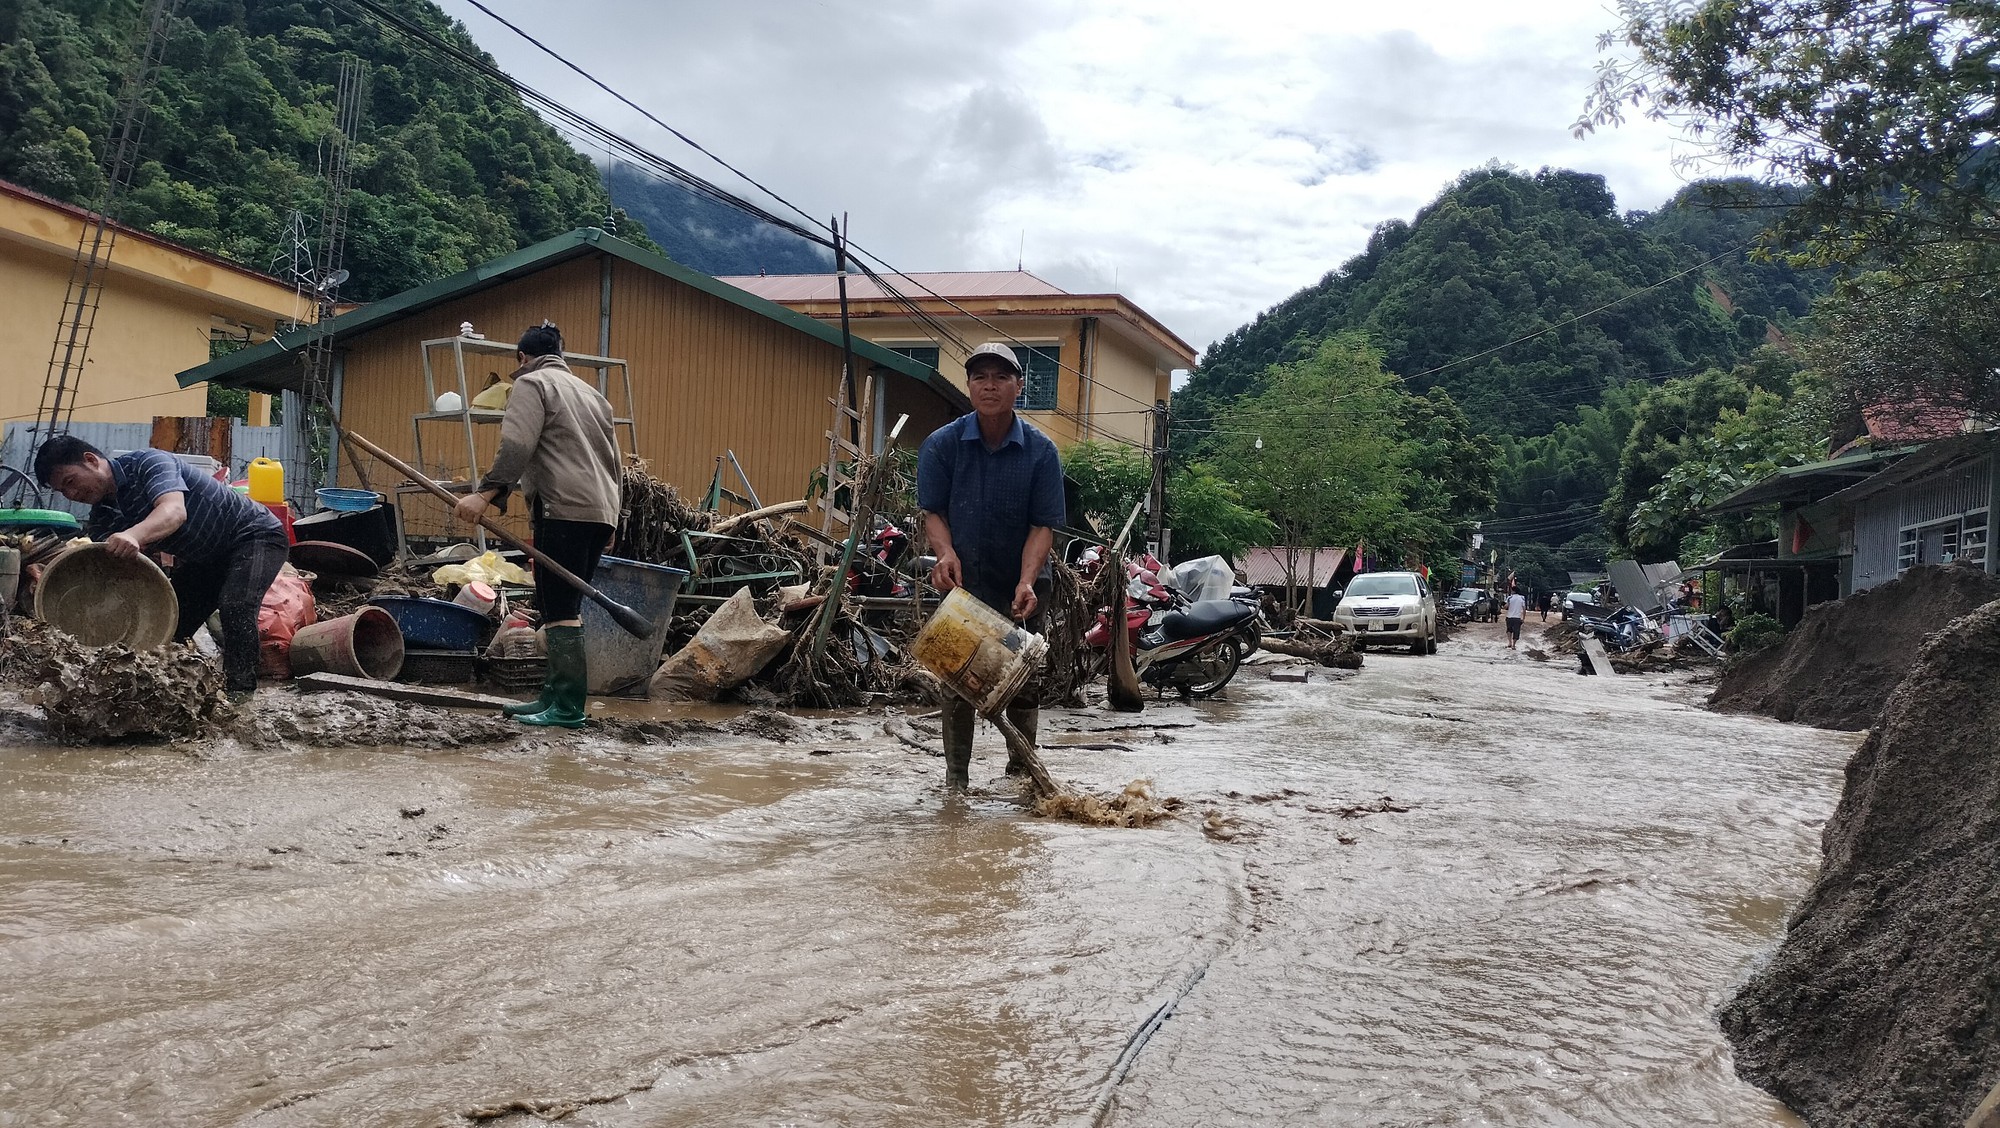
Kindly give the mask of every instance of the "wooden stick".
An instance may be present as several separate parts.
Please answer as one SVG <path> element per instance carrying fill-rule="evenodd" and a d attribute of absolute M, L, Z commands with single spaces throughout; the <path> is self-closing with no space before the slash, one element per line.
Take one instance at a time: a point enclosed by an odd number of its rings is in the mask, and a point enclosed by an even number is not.
<path fill-rule="evenodd" d="M 756 509 L 718 521 L 707 531 L 717 535 L 728 535 L 741 526 L 760 519 L 802 511 L 810 504 L 804 500 L 796 500 Z"/>

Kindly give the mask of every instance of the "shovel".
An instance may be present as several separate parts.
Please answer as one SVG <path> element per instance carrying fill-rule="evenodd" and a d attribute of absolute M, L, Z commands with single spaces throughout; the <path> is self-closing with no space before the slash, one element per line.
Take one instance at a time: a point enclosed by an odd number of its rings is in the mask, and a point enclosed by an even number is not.
<path fill-rule="evenodd" d="M 603 608 L 620 627 L 636 638 L 647 639 L 653 634 L 654 623 L 636 610 L 618 602 L 499 525 L 489 517 L 482 516 L 477 524 L 506 544 L 525 552 L 537 565 L 574 587 Z M 454 507 L 460 497 L 350 429 L 342 429 L 345 439 Z"/>

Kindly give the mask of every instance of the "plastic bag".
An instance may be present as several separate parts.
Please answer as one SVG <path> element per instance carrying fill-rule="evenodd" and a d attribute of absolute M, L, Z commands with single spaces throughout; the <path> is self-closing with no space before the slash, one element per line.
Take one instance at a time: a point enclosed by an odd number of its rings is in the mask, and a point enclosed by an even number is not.
<path fill-rule="evenodd" d="M 502 559 L 497 551 L 489 550 L 476 558 L 460 563 L 444 565 L 433 571 L 432 580 L 441 585 L 462 585 L 475 582 L 497 585 L 503 583 L 526 585 L 532 582 L 529 573 L 520 567 Z"/>
<path fill-rule="evenodd" d="M 741 684 L 767 666 L 790 639 L 791 632 L 763 621 L 757 614 L 748 588 L 740 589 L 718 608 L 687 645 L 670 657 L 654 675 L 651 684 L 652 696 L 669 700 L 714 700 L 719 693 Z"/>
<path fill-rule="evenodd" d="M 289 653 L 296 631 L 317 622 L 316 604 L 311 591 L 309 576 L 285 563 L 264 596 L 258 618 L 260 675 L 273 678 L 288 678 L 291 672 Z"/>
<path fill-rule="evenodd" d="M 1226 559 L 1220 556 L 1209 556 L 1187 561 L 1172 568 L 1173 585 L 1191 601 L 1216 600 L 1227 599 L 1234 583 L 1234 572 Z"/>

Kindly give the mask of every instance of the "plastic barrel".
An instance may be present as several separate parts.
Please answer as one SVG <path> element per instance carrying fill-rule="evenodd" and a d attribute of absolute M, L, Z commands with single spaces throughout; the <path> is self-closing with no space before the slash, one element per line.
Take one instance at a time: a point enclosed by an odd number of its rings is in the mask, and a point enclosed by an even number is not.
<path fill-rule="evenodd" d="M 910 646 L 914 659 L 982 713 L 990 713 L 1010 701 L 1040 664 L 1047 648 L 1047 642 L 989 607 L 961 587 L 949 592 Z"/>
<path fill-rule="evenodd" d="M 401 671 L 404 658 L 404 641 L 395 619 L 380 607 L 368 606 L 355 613 L 307 626 L 294 634 L 289 655 L 293 677 L 319 672 L 384 680 L 394 679 Z"/>
<path fill-rule="evenodd" d="M 652 633 L 643 640 L 626 633 L 601 607 L 586 597 L 581 613 L 588 670 L 588 692 L 593 695 L 647 696 L 651 677 L 658 668 L 680 586 L 689 574 L 684 570 L 603 555 L 591 582 L 609 597 L 639 612 L 655 624 Z"/>
<path fill-rule="evenodd" d="M 259 457 L 247 463 L 246 475 L 250 499 L 268 505 L 285 502 L 285 477 L 283 465 L 275 460 Z"/>

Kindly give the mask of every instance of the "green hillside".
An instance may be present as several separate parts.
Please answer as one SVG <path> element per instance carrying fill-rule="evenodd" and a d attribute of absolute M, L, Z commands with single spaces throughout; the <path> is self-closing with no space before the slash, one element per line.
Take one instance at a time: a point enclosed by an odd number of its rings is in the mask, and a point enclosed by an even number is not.
<path fill-rule="evenodd" d="M 600 223 L 613 208 L 595 167 L 514 95 L 334 5 L 283 0 L 184 0 L 174 23 L 144 136 L 141 165 L 120 214 L 126 222 L 265 270 L 290 259 L 292 209 L 300 210 L 314 230 L 322 203 L 319 150 L 332 118 L 337 75 L 344 56 L 367 63 L 366 101 L 353 166 L 345 297 L 366 300 L 398 292 L 575 227 Z M 109 135 L 139 5 L 133 0 L 11 0 L 0 10 L 0 176 L 65 200 L 95 202 L 102 187 L 99 158 Z M 425 0 L 390 0 L 402 16 L 483 57 L 464 28 Z M 644 240 L 643 227 L 627 221 L 619 233 Z"/>
<path fill-rule="evenodd" d="M 1438 386 L 1448 390 L 1476 427 L 1495 435 L 1544 435 L 1616 385 L 1733 365 L 1766 339 L 1762 318 L 1789 318 L 1803 312 L 1806 283 L 1748 264 L 1740 249 L 1769 218 L 1760 211 L 1720 212 L 1703 205 L 1701 193 L 1691 188 L 1657 213 L 1621 215 L 1601 176 L 1563 170 L 1527 174 L 1483 168 L 1465 174 L 1411 220 L 1382 223 L 1362 254 L 1215 343 L 1175 402 L 1176 416 L 1198 424 L 1222 404 L 1253 389 L 1269 365 L 1295 360 L 1328 334 L 1359 329 L 1380 345 L 1389 367 L 1419 393 Z M 1756 281 L 1752 302 L 1727 311 L 1704 284 L 1712 278 L 1726 287 Z M 1726 261 L 1694 269 L 1717 253 Z"/>

